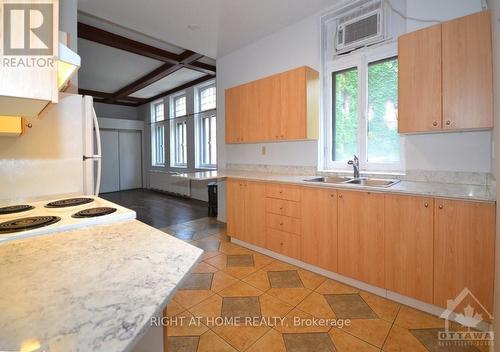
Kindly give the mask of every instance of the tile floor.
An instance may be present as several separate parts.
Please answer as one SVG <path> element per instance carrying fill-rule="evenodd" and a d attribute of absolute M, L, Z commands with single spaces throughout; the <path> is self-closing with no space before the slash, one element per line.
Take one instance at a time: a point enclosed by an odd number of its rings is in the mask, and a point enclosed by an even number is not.
<path fill-rule="evenodd" d="M 167 313 L 172 320 L 168 330 L 168 352 L 234 352 L 238 351 L 261 352 L 369 352 L 373 351 L 396 352 L 467 352 L 488 351 L 488 346 L 444 346 L 438 342 L 438 332 L 444 329 L 444 321 L 422 312 L 277 260 L 231 243 L 226 235 L 224 225 L 210 218 L 204 218 L 168 227 L 163 230 L 205 250 L 200 262 L 167 307 Z M 337 319 L 348 319 L 352 323 L 348 326 L 332 326 L 328 324 L 311 324 L 313 318 L 321 319 L 325 322 L 333 322 Z M 239 325 L 227 324 L 222 322 L 235 322 L 240 318 Z"/>

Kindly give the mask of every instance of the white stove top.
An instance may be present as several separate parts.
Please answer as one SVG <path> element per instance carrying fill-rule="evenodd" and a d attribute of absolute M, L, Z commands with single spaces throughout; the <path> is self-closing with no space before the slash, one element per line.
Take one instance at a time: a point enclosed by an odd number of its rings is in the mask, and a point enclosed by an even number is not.
<path fill-rule="evenodd" d="M 61 199 L 49 199 L 33 202 L 26 203 L 6 204 L 0 205 L 0 207 L 24 204 L 29 205 L 34 207 L 34 209 L 12 214 L 4 215 L 0 215 L 0 225 L 5 222 L 11 221 L 24 218 L 43 216 L 53 216 L 60 217 L 61 220 L 53 224 L 38 228 L 29 230 L 25 230 L 18 232 L 0 233 L 0 244 L 18 239 L 42 235 L 50 233 L 66 231 L 74 229 L 96 225 L 105 224 L 136 218 L 136 212 L 98 197 L 92 196 L 80 196 L 83 198 L 90 198 L 94 200 L 89 203 L 80 205 L 61 208 L 49 208 L 45 207 L 46 204 Z M 116 212 L 101 216 L 85 218 L 77 218 L 71 217 L 77 212 L 88 209 L 99 207 L 116 208 Z M 70 198 L 80 198 L 80 197 L 67 197 Z"/>

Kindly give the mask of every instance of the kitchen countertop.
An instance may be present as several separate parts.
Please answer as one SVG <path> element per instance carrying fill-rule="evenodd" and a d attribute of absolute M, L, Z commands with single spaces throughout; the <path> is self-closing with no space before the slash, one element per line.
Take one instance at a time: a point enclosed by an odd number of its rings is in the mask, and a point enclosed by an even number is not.
<path fill-rule="evenodd" d="M 202 254 L 201 250 L 140 222 L 136 220 L 125 221 L 14 241 L 0 245 L 0 350 L 9 351 L 29 350 L 26 346 L 39 344 L 52 352 L 80 351 L 84 352 L 97 351 L 130 351 L 147 329 L 152 316 L 159 315 L 175 292 L 176 288 Z"/>
<path fill-rule="evenodd" d="M 485 185 L 473 185 L 442 183 L 424 182 L 409 181 L 403 180 L 392 186 L 387 188 L 362 186 L 358 185 L 344 184 L 328 184 L 316 182 L 308 182 L 303 180 L 318 177 L 314 175 L 305 176 L 277 174 L 255 171 L 233 170 L 215 171 L 179 174 L 175 177 L 181 177 L 193 180 L 223 180 L 228 178 L 243 179 L 257 181 L 287 183 L 314 187 L 359 190 L 367 190 L 375 192 L 380 192 L 406 194 L 459 199 L 492 202 L 496 201 L 496 194 L 494 189 Z"/>

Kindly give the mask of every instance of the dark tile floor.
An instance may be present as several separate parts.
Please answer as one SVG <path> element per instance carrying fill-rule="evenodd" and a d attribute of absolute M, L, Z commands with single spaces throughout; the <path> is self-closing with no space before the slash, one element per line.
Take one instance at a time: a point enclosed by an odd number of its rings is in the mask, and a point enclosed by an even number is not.
<path fill-rule="evenodd" d="M 137 215 L 137 219 L 151 226 L 158 228 L 166 227 L 172 225 L 206 217 L 208 212 L 208 203 L 192 199 L 186 199 L 158 192 L 142 189 L 132 190 L 101 194 L 100 197 L 125 207 L 136 211 Z"/>

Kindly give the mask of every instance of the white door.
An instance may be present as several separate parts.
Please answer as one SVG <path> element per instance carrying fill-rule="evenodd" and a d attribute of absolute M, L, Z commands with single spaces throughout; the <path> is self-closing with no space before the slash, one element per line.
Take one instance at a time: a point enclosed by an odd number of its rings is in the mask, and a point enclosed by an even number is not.
<path fill-rule="evenodd" d="M 102 160 L 102 171 L 100 191 L 102 193 L 120 191 L 120 172 L 119 149 L 119 131 L 113 131 L 101 130 Z"/>
<path fill-rule="evenodd" d="M 119 136 L 119 170 L 120 190 L 142 188 L 142 149 L 141 132 L 137 131 L 120 131 Z"/>

